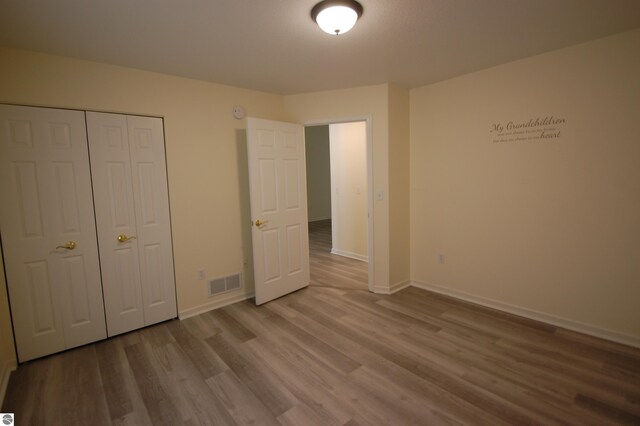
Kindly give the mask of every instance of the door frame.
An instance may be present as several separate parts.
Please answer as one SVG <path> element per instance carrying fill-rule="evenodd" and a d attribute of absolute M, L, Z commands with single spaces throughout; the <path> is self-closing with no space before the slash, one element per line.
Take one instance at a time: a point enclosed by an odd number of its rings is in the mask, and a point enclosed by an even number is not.
<path fill-rule="evenodd" d="M 332 118 L 307 120 L 301 123 L 305 128 L 315 126 L 356 122 L 366 122 L 366 149 L 367 177 L 368 233 L 368 291 L 374 292 L 375 251 L 374 250 L 374 202 L 373 169 L 373 150 L 372 127 L 372 119 L 371 115 L 364 115 L 360 116 L 347 116 Z"/>

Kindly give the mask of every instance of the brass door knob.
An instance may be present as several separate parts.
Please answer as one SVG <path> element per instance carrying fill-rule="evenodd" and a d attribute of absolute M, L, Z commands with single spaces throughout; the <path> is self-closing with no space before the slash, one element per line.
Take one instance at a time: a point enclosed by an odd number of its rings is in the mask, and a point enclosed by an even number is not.
<path fill-rule="evenodd" d="M 255 221 L 255 226 L 259 228 L 268 223 L 268 220 L 262 221 L 259 219 Z"/>
<path fill-rule="evenodd" d="M 69 241 L 65 243 L 65 244 L 57 246 L 56 249 L 63 248 L 68 250 L 72 250 L 76 248 L 77 244 L 75 241 Z"/>
<path fill-rule="evenodd" d="M 120 234 L 117 238 L 118 242 L 123 243 L 133 239 L 136 239 L 136 236 L 127 236 L 124 234 Z"/>

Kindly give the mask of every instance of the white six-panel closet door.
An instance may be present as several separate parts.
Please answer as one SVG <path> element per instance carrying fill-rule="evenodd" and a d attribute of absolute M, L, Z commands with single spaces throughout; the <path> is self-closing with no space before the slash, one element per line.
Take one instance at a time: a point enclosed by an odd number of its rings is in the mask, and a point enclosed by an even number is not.
<path fill-rule="evenodd" d="M 161 119 L 103 113 L 87 112 L 87 121 L 96 216 L 108 334 L 111 336 L 175 317 L 176 306 L 163 132 Z"/>
<path fill-rule="evenodd" d="M 79 111 L 0 105 L 0 197 L 2 201 L 0 216 L 3 250 L 19 361 L 25 361 L 98 340 L 106 337 L 105 323 L 96 237 L 84 113 Z"/>
<path fill-rule="evenodd" d="M 132 178 L 136 217 L 137 231 L 145 325 L 148 325 L 176 317 L 177 313 L 169 205 L 163 128 L 162 119 L 139 116 L 127 116 L 127 121 L 131 156 Z"/>
<path fill-rule="evenodd" d="M 135 236 L 136 230 L 128 134 L 126 116 L 113 114 L 87 112 L 87 124 L 98 238 L 99 244 L 105 308 L 108 335 L 112 336 L 144 326 L 144 318 L 138 254 L 138 241 L 134 239 L 123 243 L 118 241 L 118 235 Z"/>

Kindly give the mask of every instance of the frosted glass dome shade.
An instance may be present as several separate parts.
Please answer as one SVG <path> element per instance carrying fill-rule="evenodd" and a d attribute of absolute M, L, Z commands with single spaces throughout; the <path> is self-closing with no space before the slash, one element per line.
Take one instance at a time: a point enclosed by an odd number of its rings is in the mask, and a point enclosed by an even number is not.
<path fill-rule="evenodd" d="M 332 35 L 338 35 L 343 34 L 350 30 L 355 24 L 358 19 L 362 16 L 363 8 L 361 4 L 355 0 L 323 0 L 314 6 L 311 11 L 311 17 L 319 26 L 325 32 Z"/>
<path fill-rule="evenodd" d="M 358 18 L 358 15 L 355 10 L 345 6 L 332 6 L 321 11 L 316 17 L 316 21 L 322 30 L 329 34 L 336 35 L 343 34 L 350 30 L 355 24 Z"/>

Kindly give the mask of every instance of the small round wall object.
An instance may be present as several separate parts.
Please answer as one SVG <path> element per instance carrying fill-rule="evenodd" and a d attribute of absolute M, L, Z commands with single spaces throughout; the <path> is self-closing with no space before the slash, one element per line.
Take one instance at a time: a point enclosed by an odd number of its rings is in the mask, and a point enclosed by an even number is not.
<path fill-rule="evenodd" d="M 241 106 L 234 106 L 232 110 L 232 112 L 233 116 L 237 119 L 241 119 L 244 118 L 245 115 L 245 111 L 243 107 Z"/>

